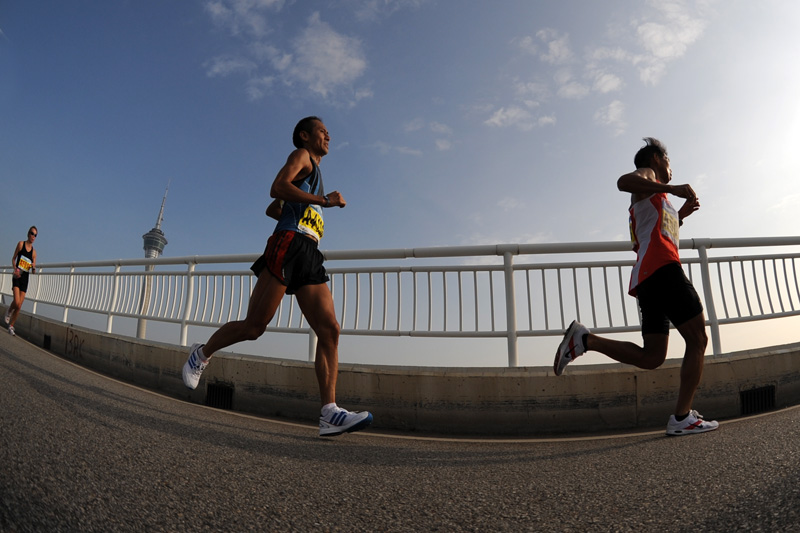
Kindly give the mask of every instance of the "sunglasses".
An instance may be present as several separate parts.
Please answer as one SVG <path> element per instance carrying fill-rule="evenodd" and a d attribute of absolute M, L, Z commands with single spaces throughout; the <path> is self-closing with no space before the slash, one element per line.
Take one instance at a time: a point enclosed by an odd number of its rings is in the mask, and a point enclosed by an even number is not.
<path fill-rule="evenodd" d="M 34 236 L 34 237 L 38 236 L 38 233 L 30 232 L 29 231 L 29 235 Z"/>

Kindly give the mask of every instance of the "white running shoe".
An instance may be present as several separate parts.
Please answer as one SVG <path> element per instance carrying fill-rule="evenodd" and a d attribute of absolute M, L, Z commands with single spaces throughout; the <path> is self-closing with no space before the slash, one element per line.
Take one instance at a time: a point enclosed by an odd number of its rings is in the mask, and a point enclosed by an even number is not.
<path fill-rule="evenodd" d="M 702 415 L 695 410 L 691 410 L 688 416 L 680 422 L 676 420 L 674 415 L 670 416 L 666 432 L 667 436 L 679 436 L 706 432 L 716 430 L 719 426 L 718 421 L 707 421 L 703 419 Z"/>
<path fill-rule="evenodd" d="M 554 363 L 554 371 L 557 376 L 561 375 L 567 365 L 586 352 L 586 349 L 583 343 L 583 336 L 591 332 L 584 326 L 577 321 L 573 321 L 567 330 L 564 337 L 557 350 Z"/>
<path fill-rule="evenodd" d="M 9 305 L 5 313 L 4 320 L 6 324 L 9 324 L 10 320 L 11 308 Z"/>
<path fill-rule="evenodd" d="M 9 326 L 8 329 L 10 335 L 15 336 L 15 330 L 13 326 Z"/>
<path fill-rule="evenodd" d="M 199 382 L 201 376 L 208 363 L 201 360 L 198 350 L 205 345 L 201 344 L 194 344 L 191 348 L 189 357 L 187 361 L 183 366 L 182 375 L 184 383 L 189 389 L 195 389 Z"/>
<path fill-rule="evenodd" d="M 338 407 L 330 410 L 326 416 L 320 416 L 320 436 L 336 436 L 346 432 L 352 432 L 361 430 L 367 427 L 372 423 L 373 417 L 371 413 L 367 412 L 351 412 Z"/>

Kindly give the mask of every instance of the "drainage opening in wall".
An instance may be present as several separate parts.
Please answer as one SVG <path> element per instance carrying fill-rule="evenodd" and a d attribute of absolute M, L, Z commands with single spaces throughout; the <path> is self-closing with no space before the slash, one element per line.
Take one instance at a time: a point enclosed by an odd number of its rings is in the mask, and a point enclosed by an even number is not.
<path fill-rule="evenodd" d="M 741 415 L 747 415 L 756 414 L 774 409 L 776 404 L 776 389 L 774 385 L 769 385 L 744 391 L 740 391 L 740 395 Z"/>
<path fill-rule="evenodd" d="M 49 335 L 44 335 L 43 342 L 43 349 L 48 350 L 50 350 L 51 346 L 51 336 Z"/>
<path fill-rule="evenodd" d="M 206 399 L 205 404 L 211 407 L 230 410 L 233 408 L 233 403 L 234 389 L 233 385 L 221 383 L 208 383 L 206 393 Z"/>

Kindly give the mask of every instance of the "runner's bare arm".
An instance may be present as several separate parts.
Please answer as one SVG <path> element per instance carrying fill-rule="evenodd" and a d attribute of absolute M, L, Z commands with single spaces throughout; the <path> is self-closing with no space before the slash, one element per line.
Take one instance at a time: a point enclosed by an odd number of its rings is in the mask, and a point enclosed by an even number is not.
<path fill-rule="evenodd" d="M 280 219 L 282 211 L 282 201 L 277 199 L 271 202 L 267 208 L 265 214 L 270 217 L 276 220 Z"/>
<path fill-rule="evenodd" d="M 300 180 L 309 174 L 313 169 L 308 150 L 301 148 L 293 151 L 289 156 L 285 164 L 278 173 L 272 185 L 270 193 L 271 197 L 280 200 L 287 202 L 295 202 L 307 204 L 313 204 L 325 206 L 326 202 L 324 196 L 309 194 L 299 189 L 293 182 Z"/>
<path fill-rule="evenodd" d="M 619 178 L 617 184 L 619 190 L 623 192 L 628 192 L 638 199 L 657 193 L 666 193 L 687 199 L 696 198 L 696 195 L 690 185 L 686 184 L 678 185 L 673 185 L 659 182 L 656 178 L 655 172 L 649 168 L 640 168 Z"/>

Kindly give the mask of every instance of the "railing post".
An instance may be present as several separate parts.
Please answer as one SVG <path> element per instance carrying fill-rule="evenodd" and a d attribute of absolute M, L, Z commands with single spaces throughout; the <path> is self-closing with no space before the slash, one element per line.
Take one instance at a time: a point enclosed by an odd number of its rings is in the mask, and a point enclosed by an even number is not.
<path fill-rule="evenodd" d="M 33 297 L 33 301 L 32 314 L 36 315 L 37 311 L 38 299 L 40 292 L 41 286 L 40 279 L 38 276 L 40 273 L 40 269 L 37 269 L 36 276 L 37 274 L 36 283 L 36 291 Z"/>
<path fill-rule="evenodd" d="M 701 272 L 703 289 L 705 296 L 706 311 L 709 319 L 712 343 L 713 351 L 714 356 L 722 353 L 720 336 L 719 323 L 715 308 L 711 285 L 708 257 L 705 245 L 699 245 L 697 249 L 701 260 Z"/>
<path fill-rule="evenodd" d="M 513 274 L 513 256 L 510 251 L 506 251 L 503 255 L 505 288 L 507 340 L 508 346 L 508 367 L 518 367 L 517 325 L 516 318 L 515 290 Z"/>
<path fill-rule="evenodd" d="M 193 274 L 196 266 L 196 262 L 191 262 L 188 264 L 187 275 L 187 280 L 184 298 L 184 310 L 181 324 L 180 339 L 181 346 L 188 346 L 188 324 L 187 324 L 190 314 L 193 301 L 194 285 L 194 276 Z"/>
<path fill-rule="evenodd" d="M 74 284 L 74 274 L 75 268 L 73 265 L 70 269 L 67 293 L 64 305 L 64 311 L 62 317 L 62 322 L 67 324 L 69 307 L 71 304 L 72 296 Z"/>
<path fill-rule="evenodd" d="M 113 320 L 113 313 L 116 308 L 118 296 L 119 286 L 119 274 L 121 267 L 119 264 L 115 266 L 114 275 L 114 285 L 108 314 L 107 319 L 107 323 L 106 332 L 110 334 L 112 332 Z"/>

